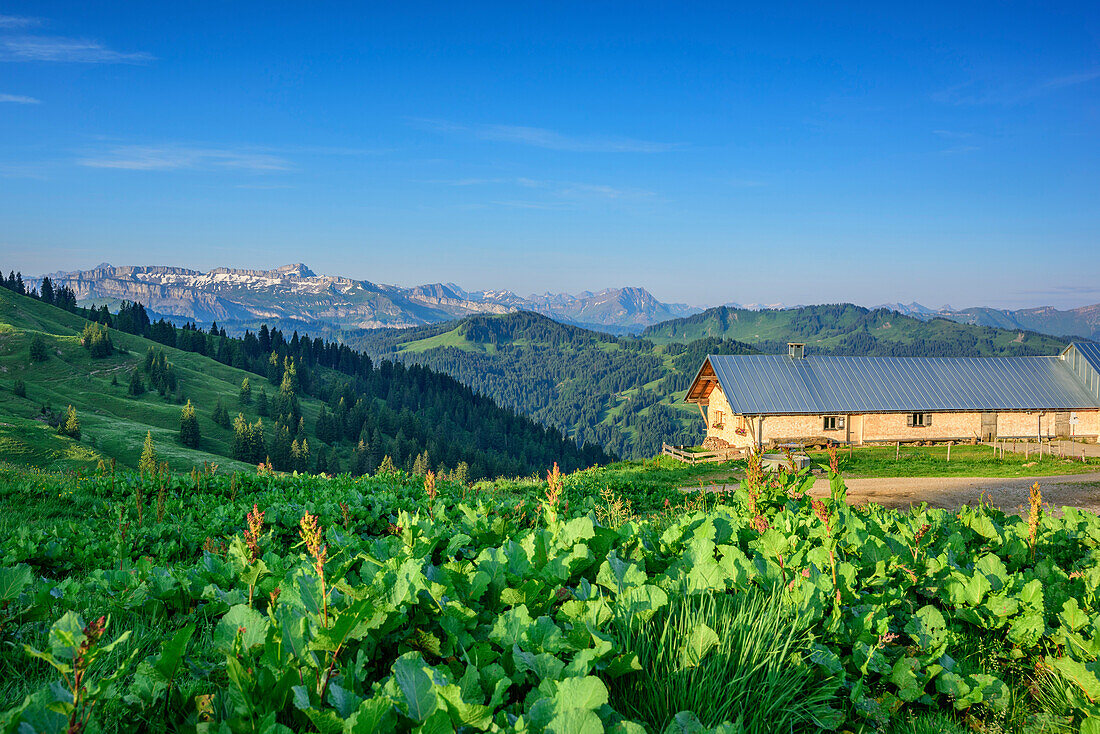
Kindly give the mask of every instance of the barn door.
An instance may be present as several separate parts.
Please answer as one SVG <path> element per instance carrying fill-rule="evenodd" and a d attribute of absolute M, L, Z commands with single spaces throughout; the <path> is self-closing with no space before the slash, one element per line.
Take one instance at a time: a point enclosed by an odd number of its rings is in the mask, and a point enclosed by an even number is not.
<path fill-rule="evenodd" d="M 1069 438 L 1070 434 L 1070 412 L 1057 412 L 1055 415 L 1055 434 L 1057 438 Z"/>
<path fill-rule="evenodd" d="M 984 412 L 982 416 L 981 432 L 983 441 L 992 441 L 996 439 L 997 435 L 997 413 L 991 412 Z"/>

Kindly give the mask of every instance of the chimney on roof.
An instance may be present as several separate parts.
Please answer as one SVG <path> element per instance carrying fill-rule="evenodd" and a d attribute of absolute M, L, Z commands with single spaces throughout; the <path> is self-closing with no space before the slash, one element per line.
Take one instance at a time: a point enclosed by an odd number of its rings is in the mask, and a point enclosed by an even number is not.
<path fill-rule="evenodd" d="M 788 344 L 788 354 L 791 359 L 804 359 L 805 343 L 796 343 L 792 342 Z"/>

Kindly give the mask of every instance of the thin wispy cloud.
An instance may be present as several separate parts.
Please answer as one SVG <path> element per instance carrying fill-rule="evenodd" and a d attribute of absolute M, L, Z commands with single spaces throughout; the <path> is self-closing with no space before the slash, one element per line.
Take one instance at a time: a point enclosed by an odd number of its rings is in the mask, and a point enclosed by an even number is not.
<path fill-rule="evenodd" d="M 492 186 L 501 186 L 516 187 L 544 192 L 547 196 L 560 200 L 571 200 L 575 202 L 599 200 L 635 200 L 655 197 L 655 192 L 640 189 L 618 187 L 602 184 L 536 179 L 524 177 L 514 178 L 466 178 L 451 180 L 437 180 L 427 182 L 457 187 Z M 498 201 L 492 203 L 514 206 L 522 204 L 530 208 L 559 208 L 567 202 L 562 201 L 534 202 Z"/>
<path fill-rule="evenodd" d="M 0 103 L 29 104 L 40 104 L 41 100 L 30 96 L 7 94 L 0 93 Z"/>
<path fill-rule="evenodd" d="M 37 18 L 25 16 L 16 16 L 0 14 L 0 29 L 15 28 L 23 28 L 38 25 L 41 21 Z"/>
<path fill-rule="evenodd" d="M 973 80 L 948 87 L 931 95 L 933 101 L 958 106 L 980 106 L 989 105 L 1012 106 L 1025 103 L 1057 91 L 1100 80 L 1100 69 L 1092 69 L 1079 72 L 1023 83 L 1014 80 L 1006 82 L 991 80 Z"/>
<path fill-rule="evenodd" d="M 1100 78 L 1100 69 L 1094 69 L 1088 71 L 1049 79 L 1041 84 L 1037 89 L 1057 89 L 1087 83 Z"/>
<path fill-rule="evenodd" d="M 942 129 L 932 130 L 932 134 L 945 139 L 956 140 L 968 139 L 973 137 L 973 133 L 967 132 Z"/>
<path fill-rule="evenodd" d="M 493 205 L 514 208 L 540 210 L 560 210 L 572 208 L 564 202 L 548 202 L 513 200 L 496 200 L 489 203 Z"/>
<path fill-rule="evenodd" d="M 650 141 L 626 137 L 590 135 L 570 135 L 544 128 L 525 126 L 490 124 L 466 125 L 447 121 L 417 118 L 410 121 L 417 127 L 439 133 L 462 135 L 488 141 L 511 143 L 567 152 L 624 153 L 661 153 L 683 148 L 683 144 Z"/>
<path fill-rule="evenodd" d="M 1037 295 L 1044 296 L 1100 296 L 1100 287 L 1093 285 L 1066 285 L 1064 286 L 1053 286 L 1049 288 L 1041 289 L 1026 289 L 1015 291 L 1020 295 L 1033 296 Z"/>
<path fill-rule="evenodd" d="M 133 145 L 117 145 L 100 152 L 78 159 L 77 163 L 82 166 L 97 168 L 139 171 L 220 170 L 229 169 L 261 173 L 284 171 L 292 168 L 292 164 L 284 158 L 262 150 L 181 146 L 177 145 L 157 146 Z"/>
<path fill-rule="evenodd" d="M 111 49 L 96 41 L 61 37 L 35 36 L 16 36 L 0 37 L 0 61 L 17 62 L 56 62 L 102 64 L 138 64 L 152 61 L 156 57 L 144 52 L 125 52 Z"/>

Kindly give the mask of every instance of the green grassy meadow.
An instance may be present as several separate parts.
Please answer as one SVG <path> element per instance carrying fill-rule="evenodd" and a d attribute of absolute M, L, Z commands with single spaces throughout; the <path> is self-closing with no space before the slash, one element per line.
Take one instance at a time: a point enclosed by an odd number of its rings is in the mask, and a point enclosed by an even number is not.
<path fill-rule="evenodd" d="M 102 458 L 114 458 L 126 467 L 136 467 L 147 431 L 151 432 L 160 458 L 178 471 L 211 461 L 230 471 L 246 467 L 230 458 L 233 431 L 214 424 L 211 415 L 219 396 L 232 417 L 242 410 L 237 400 L 242 379 L 250 378 L 255 396 L 263 386 L 271 395 L 275 388 L 256 375 L 224 365 L 207 357 L 169 347 L 115 330 L 109 331 L 117 352 L 109 357 L 93 358 L 79 343 L 85 321 L 79 317 L 0 288 L 0 448 L 3 462 L 53 469 L 89 469 Z M 183 397 L 195 404 L 203 440 L 198 451 L 178 444 L 180 405 L 150 390 L 138 397 L 128 395 L 129 378 L 150 347 L 163 351 L 178 373 Z M 59 435 L 39 419 L 43 405 L 59 412 L 71 404 L 77 410 L 83 436 L 79 442 Z M 320 405 L 316 400 L 305 398 L 299 400 L 310 438 Z M 41 335 L 47 343 L 48 359 L 42 363 L 31 360 L 28 347 L 34 335 Z M 26 383 L 26 397 L 18 397 L 12 390 L 17 379 Z M 255 401 L 242 411 L 250 421 L 256 420 Z"/>

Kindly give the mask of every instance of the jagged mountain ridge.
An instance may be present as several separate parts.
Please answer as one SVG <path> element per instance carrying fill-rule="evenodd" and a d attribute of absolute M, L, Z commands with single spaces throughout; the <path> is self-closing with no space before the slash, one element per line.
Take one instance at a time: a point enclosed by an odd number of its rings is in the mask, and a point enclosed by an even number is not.
<path fill-rule="evenodd" d="M 532 295 L 524 298 L 508 290 L 469 292 L 452 283 L 428 284 L 407 288 L 336 276 L 318 275 L 302 263 L 267 270 L 216 268 L 206 272 L 171 266 L 112 266 L 105 263 L 90 270 L 47 274 L 55 285 L 71 287 L 81 304 L 114 303 L 124 300 L 139 301 L 154 313 L 206 323 L 215 321 L 227 327 L 252 325 L 262 321 L 321 326 L 327 331 L 334 330 L 421 326 L 476 314 L 502 314 L 526 309 L 566 322 L 631 331 L 702 310 L 688 305 L 662 303 L 641 287 L 607 289 L 598 293 Z M 41 277 L 30 281 L 32 287 L 40 287 Z"/>
<path fill-rule="evenodd" d="M 1007 329 L 1021 329 L 1061 337 L 1083 337 L 1100 341 L 1100 303 L 1064 310 L 1046 306 L 1012 310 L 983 307 L 956 309 L 946 305 L 938 309 L 929 308 L 915 302 L 910 304 L 887 304 L 878 308 L 888 308 L 918 319 L 927 320 L 939 317 L 966 324 Z"/>

